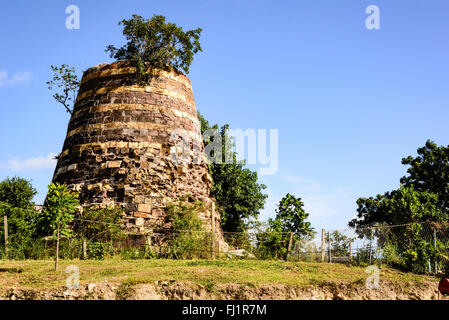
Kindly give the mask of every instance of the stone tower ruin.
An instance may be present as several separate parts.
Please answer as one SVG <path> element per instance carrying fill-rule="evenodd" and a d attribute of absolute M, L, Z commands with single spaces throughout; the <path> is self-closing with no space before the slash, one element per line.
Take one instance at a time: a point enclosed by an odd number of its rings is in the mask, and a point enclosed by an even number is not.
<path fill-rule="evenodd" d="M 83 207 L 105 207 L 111 205 L 119 206 L 125 209 L 123 224 L 127 231 L 135 233 L 142 233 L 164 224 L 164 216 L 167 206 L 181 196 L 189 196 L 204 203 L 206 208 L 211 208 L 212 200 L 210 196 L 211 180 L 203 154 L 204 149 L 190 80 L 178 70 L 166 71 L 158 70 L 158 76 L 147 86 L 142 86 L 136 83 L 136 70 L 126 60 L 110 64 L 102 64 L 89 69 L 84 73 L 73 112 L 68 127 L 66 138 L 54 172 L 53 182 L 63 183 L 80 193 L 80 202 Z M 175 131 L 185 132 L 190 138 L 188 149 L 188 158 L 195 161 L 179 162 L 173 161 L 173 152 L 180 152 L 173 137 Z M 214 225 L 214 232 L 220 232 L 218 211 L 212 216 L 212 210 L 206 209 L 200 216 L 209 230 Z"/>

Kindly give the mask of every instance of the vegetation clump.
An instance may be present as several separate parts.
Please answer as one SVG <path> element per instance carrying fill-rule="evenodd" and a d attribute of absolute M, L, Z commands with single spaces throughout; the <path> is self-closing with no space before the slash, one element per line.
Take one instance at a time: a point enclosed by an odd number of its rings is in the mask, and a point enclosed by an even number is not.
<path fill-rule="evenodd" d="M 51 65 L 53 76 L 51 80 L 47 82 L 48 88 L 50 91 L 56 88 L 60 91 L 53 94 L 53 98 L 65 108 L 68 113 L 73 114 L 73 107 L 76 99 L 76 95 L 78 91 L 80 85 L 80 81 L 73 66 L 63 64 L 59 67 Z"/>
<path fill-rule="evenodd" d="M 408 165 L 407 175 L 400 179 L 401 185 L 399 189 L 372 197 L 366 198 L 358 198 L 357 217 L 349 222 L 349 226 L 354 228 L 360 238 L 377 239 L 379 247 L 385 247 L 388 259 L 384 259 L 387 263 L 403 269 L 415 272 L 427 272 L 430 265 L 440 264 L 439 268 L 448 270 L 449 260 L 447 256 L 448 244 L 433 236 L 447 233 L 449 229 L 447 225 L 449 221 L 449 146 L 439 146 L 429 140 L 425 145 L 417 150 L 418 156 L 414 157 L 410 156 L 402 159 L 402 164 Z"/>
<path fill-rule="evenodd" d="M 205 210 L 203 203 L 198 201 L 189 202 L 182 198 L 179 202 L 172 204 L 167 211 L 167 219 L 171 221 L 172 225 L 172 229 L 170 233 L 165 255 L 168 258 L 183 259 L 206 258 L 210 258 L 211 256 L 213 233 L 209 231 L 205 230 L 203 222 L 199 217 L 198 213 Z"/>
<path fill-rule="evenodd" d="M 253 221 L 257 220 L 260 212 L 264 207 L 268 195 L 262 193 L 266 186 L 258 182 L 258 173 L 245 167 L 245 161 L 237 161 L 237 154 L 232 150 L 233 146 L 232 138 L 228 135 L 229 125 L 225 125 L 219 128 L 218 125 L 211 126 L 207 120 L 198 112 L 198 116 L 201 126 L 201 132 L 204 136 L 205 131 L 216 131 L 215 136 L 221 137 L 222 148 L 221 153 L 216 155 L 212 153 L 211 157 L 218 157 L 220 161 L 209 161 L 209 171 L 213 181 L 211 193 L 213 197 L 217 200 L 221 218 L 221 226 L 226 235 L 228 231 L 230 237 L 234 237 L 233 233 L 244 233 L 250 229 Z M 213 141 L 208 139 L 204 141 L 205 147 Z M 230 239 L 232 242 L 237 239 Z"/>
<path fill-rule="evenodd" d="M 275 219 L 269 219 L 267 228 L 257 236 L 258 240 L 257 252 L 259 256 L 264 258 L 287 259 L 288 248 L 289 244 L 296 243 L 302 240 L 306 240 L 312 238 L 315 233 L 313 228 L 311 226 L 310 222 L 306 221 L 309 215 L 303 208 L 304 204 L 300 199 L 288 193 L 286 196 L 282 198 L 278 205 L 277 213 Z"/>
<path fill-rule="evenodd" d="M 72 221 L 73 221 L 76 210 L 79 205 L 78 194 L 68 189 L 67 185 L 62 185 L 58 183 L 53 183 L 49 186 L 49 190 L 41 219 L 43 220 L 45 227 L 51 235 L 56 241 L 55 271 L 58 267 L 59 257 L 59 249 L 61 237 L 69 238 L 73 235 L 73 230 L 69 226 Z"/>
<path fill-rule="evenodd" d="M 189 73 L 189 69 L 192 62 L 194 54 L 202 50 L 199 40 L 202 30 L 201 28 L 185 31 L 174 23 L 166 22 L 166 18 L 161 15 L 155 15 L 150 19 L 145 19 L 138 15 L 134 14 L 131 19 L 119 21 L 119 25 L 123 25 L 123 35 L 127 38 L 127 43 L 123 46 L 118 48 L 113 45 L 108 45 L 105 51 L 110 53 L 111 58 L 118 60 L 129 60 L 137 69 L 140 82 L 144 83 L 148 83 L 154 75 L 154 70 L 159 69 L 164 69 L 171 67 L 184 70 L 184 72 Z"/>

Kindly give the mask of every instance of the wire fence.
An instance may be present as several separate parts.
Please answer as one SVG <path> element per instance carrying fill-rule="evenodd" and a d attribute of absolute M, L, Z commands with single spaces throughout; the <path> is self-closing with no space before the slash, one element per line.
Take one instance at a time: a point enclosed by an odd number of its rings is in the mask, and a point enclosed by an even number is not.
<path fill-rule="evenodd" d="M 262 230 L 243 232 L 224 232 L 219 234 L 208 231 L 190 231 L 186 230 L 161 232 L 154 234 L 147 235 L 145 240 L 138 240 L 130 247 L 144 249 L 148 244 L 158 257 L 191 258 L 261 259 L 279 259 L 293 261 L 332 263 L 347 263 L 359 265 L 384 264 L 418 273 L 432 273 L 437 274 L 449 272 L 449 223 L 420 222 L 411 224 L 393 225 L 379 225 L 355 229 L 351 228 L 327 231 L 323 229 L 312 236 L 306 236 L 297 233 Z M 156 239 L 165 239 L 158 243 Z"/>
<path fill-rule="evenodd" d="M 159 229 L 144 234 L 138 233 L 134 234 L 130 233 L 123 237 L 100 242 L 75 233 L 72 237 L 61 239 L 61 259 L 103 259 L 109 255 L 120 255 L 127 259 L 158 258 L 190 259 L 194 258 L 207 259 L 278 259 L 294 261 L 330 263 L 347 263 L 359 265 L 384 264 L 418 273 L 449 273 L 449 223 L 421 222 L 396 225 L 376 225 L 354 229 L 326 230 L 322 229 L 312 235 L 288 232 L 277 232 L 269 230 L 252 230 L 245 232 L 217 232 L 194 230 Z M 51 237 L 40 238 L 28 244 L 8 242 L 7 223 L 0 226 L 0 233 L 6 237 L 0 243 L 0 258 L 29 259 L 40 259 L 51 258 L 55 251 L 55 240 Z M 78 218 L 74 221 L 90 224 L 121 225 L 106 222 Z"/>

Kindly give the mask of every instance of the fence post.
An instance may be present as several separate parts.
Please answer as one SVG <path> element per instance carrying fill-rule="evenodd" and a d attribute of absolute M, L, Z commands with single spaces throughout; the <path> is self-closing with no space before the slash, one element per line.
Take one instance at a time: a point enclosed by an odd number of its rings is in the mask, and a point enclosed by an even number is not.
<path fill-rule="evenodd" d="M 83 259 L 86 260 L 87 258 L 87 243 L 86 239 L 83 239 Z"/>
<path fill-rule="evenodd" d="M 144 249 L 146 258 L 152 251 L 152 248 L 151 233 L 149 232 L 148 231 L 145 235 L 145 247 Z"/>
<path fill-rule="evenodd" d="M 436 274 L 438 273 L 437 258 L 437 236 L 436 229 L 434 229 L 434 273 Z"/>
<path fill-rule="evenodd" d="M 287 261 L 288 261 L 290 256 L 292 243 L 293 237 L 293 232 L 290 232 L 289 239 L 287 254 Z"/>
<path fill-rule="evenodd" d="M 352 241 L 350 241 L 349 246 L 349 260 L 352 261 L 353 252 L 352 245 Z"/>
<path fill-rule="evenodd" d="M 5 251 L 5 255 L 8 260 L 9 254 L 9 250 L 8 245 L 9 247 L 8 232 L 8 222 L 7 215 L 4 215 L 4 233 Z"/>
<path fill-rule="evenodd" d="M 321 262 L 324 262 L 325 258 L 325 230 L 323 227 L 322 231 L 321 240 Z"/>
<path fill-rule="evenodd" d="M 211 220 L 211 259 L 214 259 L 214 239 L 215 221 L 215 204 L 212 200 Z"/>
<path fill-rule="evenodd" d="M 329 263 L 333 262 L 332 261 L 331 254 L 331 245 L 330 236 L 330 232 L 328 232 L 328 245 L 329 259 Z"/>

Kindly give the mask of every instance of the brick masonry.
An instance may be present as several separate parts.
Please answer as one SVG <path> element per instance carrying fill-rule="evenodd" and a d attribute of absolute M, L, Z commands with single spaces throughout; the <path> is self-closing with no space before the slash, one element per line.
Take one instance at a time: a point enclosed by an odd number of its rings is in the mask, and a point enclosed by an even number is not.
<path fill-rule="evenodd" d="M 159 76 L 147 86 L 135 85 L 135 70 L 125 60 L 109 64 L 104 64 L 88 69 L 83 76 L 73 114 L 69 123 L 66 138 L 54 174 L 53 181 L 66 184 L 80 193 L 80 201 L 83 207 L 103 207 L 112 205 L 125 207 L 124 226 L 129 232 L 144 233 L 164 226 L 164 214 L 167 206 L 181 196 L 191 195 L 195 199 L 203 201 L 207 208 L 211 208 L 212 200 L 210 196 L 211 180 L 206 163 L 202 154 L 204 149 L 190 80 L 179 71 L 159 71 Z M 174 129 L 184 129 L 191 138 L 189 154 L 192 161 L 185 164 L 174 163 L 170 155 L 176 143 L 169 138 Z M 206 210 L 200 215 L 209 229 L 211 225 L 211 210 Z M 219 233 L 219 213 L 214 216 L 215 231 Z"/>

